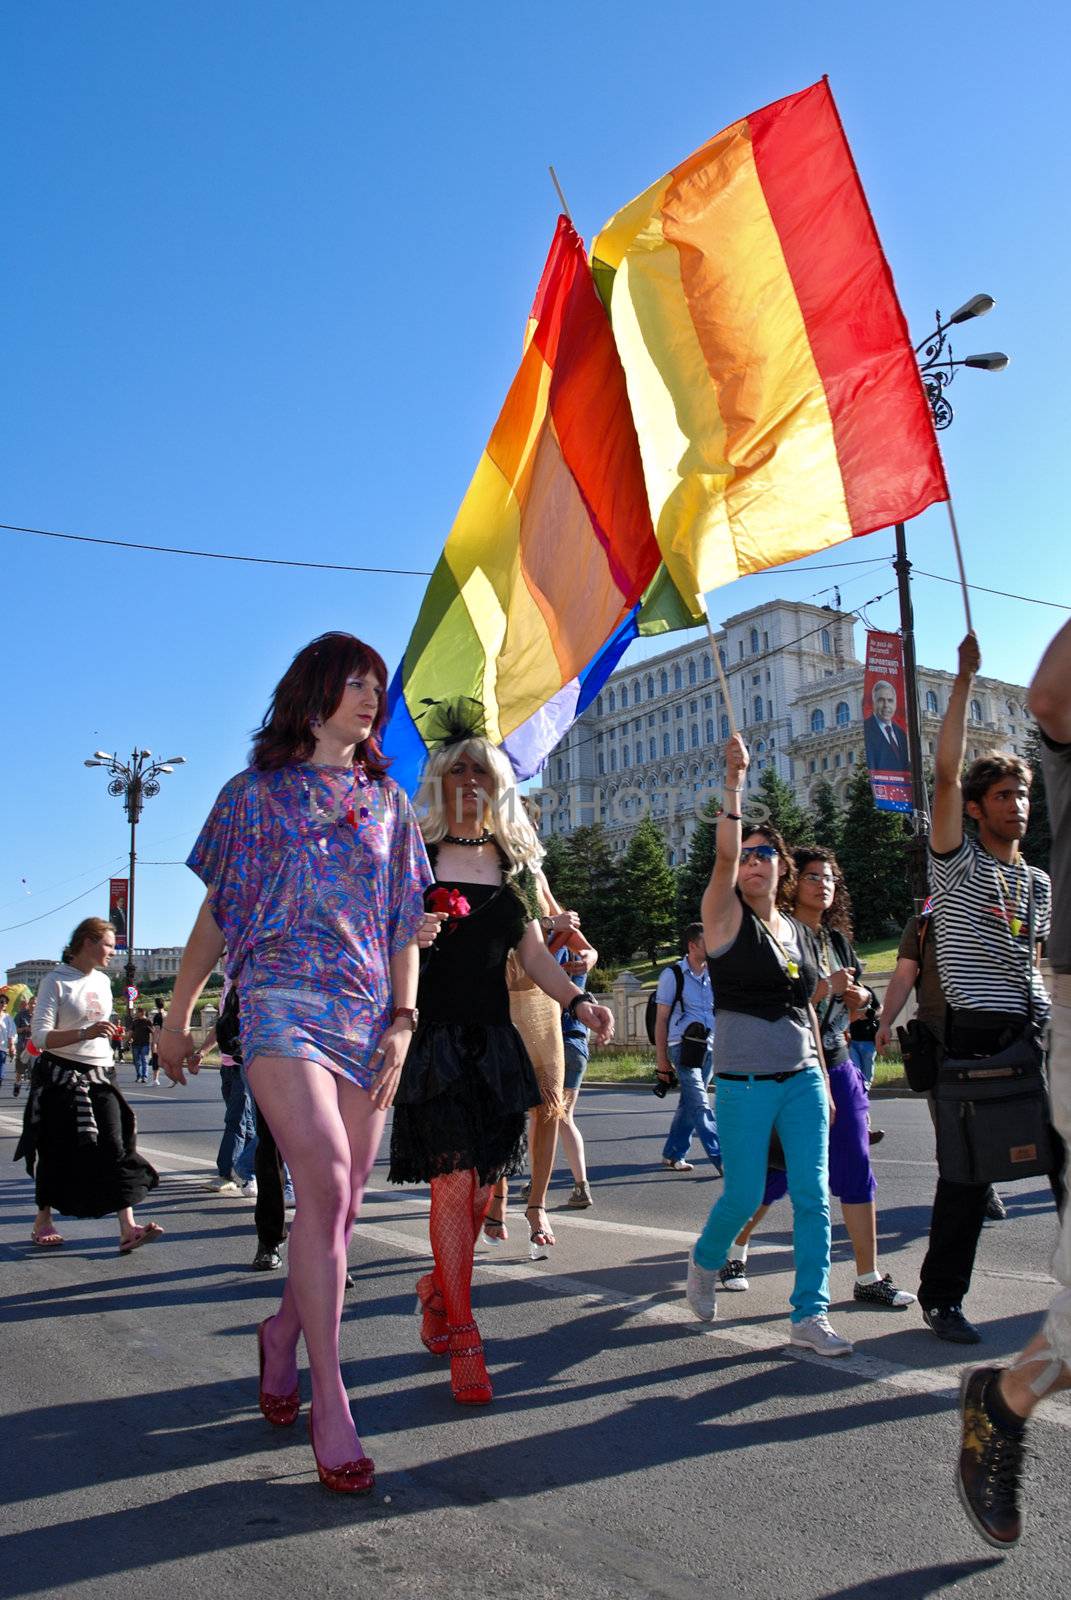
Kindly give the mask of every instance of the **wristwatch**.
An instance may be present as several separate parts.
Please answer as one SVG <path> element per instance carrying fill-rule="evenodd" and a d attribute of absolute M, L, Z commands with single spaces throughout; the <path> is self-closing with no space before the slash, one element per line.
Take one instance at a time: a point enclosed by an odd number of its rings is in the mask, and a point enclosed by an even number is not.
<path fill-rule="evenodd" d="M 391 1016 L 392 1023 L 402 1019 L 406 1019 L 415 1033 L 419 1020 L 419 1012 L 418 1008 L 394 1007 Z"/>
<path fill-rule="evenodd" d="M 580 992 L 572 998 L 565 1008 L 565 1015 L 571 1016 L 576 1020 L 576 1011 L 579 1005 L 587 1002 L 591 999 L 586 993 Z"/>

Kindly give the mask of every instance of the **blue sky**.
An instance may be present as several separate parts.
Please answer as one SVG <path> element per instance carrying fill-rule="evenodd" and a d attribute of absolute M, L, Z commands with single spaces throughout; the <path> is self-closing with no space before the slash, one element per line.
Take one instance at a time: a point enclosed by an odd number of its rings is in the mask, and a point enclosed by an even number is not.
<path fill-rule="evenodd" d="M 341 0 L 45 1 L 0 12 L 6 145 L 0 522 L 214 550 L 423 569 L 432 567 L 516 365 L 527 312 L 556 217 L 546 164 L 555 163 L 578 227 L 588 239 L 613 211 L 723 125 L 828 73 L 915 337 L 976 290 L 995 295 L 998 309 L 954 340 L 958 354 L 1003 347 L 1013 358 L 1005 375 L 961 372 L 950 393 L 958 418 L 942 439 L 972 580 L 1071 605 L 1061 470 L 1067 448 L 1067 22 L 1059 8 L 992 4 L 659 4 L 411 4 L 397 13 Z M 249 734 L 293 651 L 328 626 L 365 634 L 395 663 L 424 590 L 421 578 L 312 573 L 103 549 L 3 533 L 8 730 L 0 894 L 0 963 L 56 952 L 77 917 L 106 907 L 103 888 L 43 917 L 123 863 L 123 811 L 81 759 L 97 747 L 128 752 L 135 743 L 189 758 L 148 806 L 138 839 L 145 862 L 181 860 L 222 781 L 244 764 Z M 1025 682 L 1064 612 L 976 594 L 985 671 Z M 780 594 L 803 599 L 840 576 L 849 607 L 893 585 L 891 570 L 878 568 L 754 577 L 710 598 L 715 619 Z M 137 943 L 183 942 L 200 894 L 184 867 L 145 865 L 137 903 Z M 920 660 L 951 667 L 963 620 L 955 589 L 920 578 L 914 589 Z M 910 527 L 911 557 L 930 572 L 955 573 L 945 515 L 938 509 Z M 891 550 L 885 532 L 820 558 L 853 560 Z M 877 625 L 896 626 L 891 599 L 870 612 Z"/>

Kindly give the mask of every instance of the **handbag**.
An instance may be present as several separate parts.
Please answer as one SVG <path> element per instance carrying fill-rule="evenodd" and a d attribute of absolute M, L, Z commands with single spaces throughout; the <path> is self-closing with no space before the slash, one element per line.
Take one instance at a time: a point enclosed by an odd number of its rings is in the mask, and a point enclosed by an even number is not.
<path fill-rule="evenodd" d="M 1042 1043 L 1036 1020 L 1032 984 L 1028 967 L 1026 1021 L 1019 1035 L 997 1052 L 981 1059 L 945 1057 L 939 1063 L 934 1091 L 939 1173 L 946 1181 L 967 1185 L 981 1185 L 1047 1175 L 1053 1170 L 1055 1155 Z M 1032 872 L 1028 869 L 1028 944 L 1032 965 L 1035 947 L 1034 886 Z"/>
<path fill-rule="evenodd" d="M 937 1082 L 940 1053 L 939 1043 L 933 1032 L 914 1017 L 904 1026 L 897 1028 L 897 1035 L 900 1045 L 904 1073 L 910 1089 L 915 1093 L 926 1094 L 933 1092 Z"/>

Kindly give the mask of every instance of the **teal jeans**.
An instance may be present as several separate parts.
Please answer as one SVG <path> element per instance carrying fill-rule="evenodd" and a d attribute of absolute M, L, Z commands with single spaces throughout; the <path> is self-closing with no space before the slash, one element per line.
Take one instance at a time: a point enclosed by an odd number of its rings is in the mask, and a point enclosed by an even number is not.
<path fill-rule="evenodd" d="M 828 1311 L 831 1234 L 828 1176 L 828 1105 L 823 1074 L 817 1066 L 802 1070 L 780 1082 L 753 1078 L 743 1081 L 717 1079 L 718 1122 L 725 1176 L 724 1187 L 695 1246 L 695 1261 L 706 1270 L 717 1270 L 725 1263 L 732 1243 L 763 1202 L 771 1130 L 776 1129 L 785 1153 L 789 1194 L 793 1209 L 794 1289 L 791 1298 L 793 1323 Z"/>

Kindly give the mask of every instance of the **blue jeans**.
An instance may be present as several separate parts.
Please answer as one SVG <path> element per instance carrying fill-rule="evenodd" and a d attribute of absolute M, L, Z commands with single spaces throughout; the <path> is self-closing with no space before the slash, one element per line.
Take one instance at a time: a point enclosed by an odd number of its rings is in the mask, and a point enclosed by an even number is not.
<path fill-rule="evenodd" d="M 799 1071 L 780 1083 L 773 1080 L 717 1081 L 719 1122 L 725 1165 L 725 1187 L 696 1243 L 695 1260 L 703 1269 L 718 1270 L 725 1262 L 731 1244 L 762 1203 L 771 1130 L 777 1129 L 785 1153 L 789 1193 L 793 1208 L 794 1289 L 791 1298 L 793 1323 L 828 1311 L 831 1234 L 828 1177 L 828 1107 L 823 1074 L 816 1066 Z"/>
<path fill-rule="evenodd" d="M 713 1069 L 712 1043 L 708 1044 L 703 1068 L 680 1068 L 680 1042 L 668 1046 L 668 1054 L 680 1082 L 679 1103 L 671 1122 L 663 1150 L 663 1159 L 674 1161 L 686 1159 L 694 1133 L 698 1136 L 709 1158 L 720 1165 L 722 1157 L 716 1120 L 709 1103 L 707 1091 Z"/>
<path fill-rule="evenodd" d="M 133 1060 L 135 1067 L 135 1082 L 147 1082 L 151 1049 L 149 1045 L 139 1046 L 133 1046 Z"/>
<path fill-rule="evenodd" d="M 217 1155 L 217 1169 L 221 1177 L 233 1176 L 244 1183 L 253 1176 L 256 1145 L 256 1128 L 254 1108 L 240 1067 L 223 1064 L 220 1069 L 220 1086 L 226 1109 L 223 1134 Z"/>
<path fill-rule="evenodd" d="M 851 1040 L 849 1048 L 851 1057 L 863 1078 L 868 1090 L 873 1082 L 876 1047 L 874 1041 L 861 1041 Z"/>

